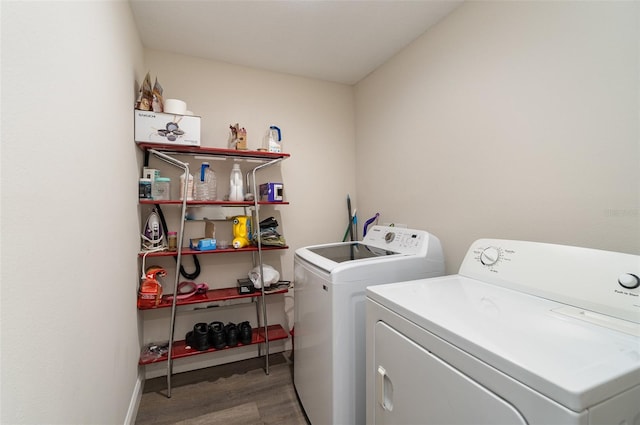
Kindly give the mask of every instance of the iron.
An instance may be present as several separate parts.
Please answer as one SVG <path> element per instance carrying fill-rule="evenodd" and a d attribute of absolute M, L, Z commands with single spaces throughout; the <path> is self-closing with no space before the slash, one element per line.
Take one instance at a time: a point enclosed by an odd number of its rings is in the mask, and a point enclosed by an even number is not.
<path fill-rule="evenodd" d="M 166 249 L 164 237 L 164 233 L 159 216 L 155 208 L 154 208 L 149 215 L 146 221 L 141 235 L 142 241 L 142 249 L 146 251 Z"/>

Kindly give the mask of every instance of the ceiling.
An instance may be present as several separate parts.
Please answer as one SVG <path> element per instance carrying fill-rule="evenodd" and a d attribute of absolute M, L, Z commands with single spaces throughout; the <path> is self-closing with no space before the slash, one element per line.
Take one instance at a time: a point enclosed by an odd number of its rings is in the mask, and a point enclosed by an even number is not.
<path fill-rule="evenodd" d="M 461 4 L 460 0 L 362 0 L 358 1 L 336 0 L 255 1 L 237 0 L 129 0 L 143 44 L 148 48 L 215 60 L 233 64 L 347 84 L 356 83 L 393 56 Z"/>

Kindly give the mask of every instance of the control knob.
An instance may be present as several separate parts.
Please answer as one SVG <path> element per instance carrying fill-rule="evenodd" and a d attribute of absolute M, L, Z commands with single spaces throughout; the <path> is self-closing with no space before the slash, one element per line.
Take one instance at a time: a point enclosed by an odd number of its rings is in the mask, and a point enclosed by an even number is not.
<path fill-rule="evenodd" d="M 488 247 L 483 250 L 480 255 L 480 260 L 482 264 L 487 266 L 491 266 L 495 264 L 499 261 L 500 257 L 500 250 L 496 247 Z"/>
<path fill-rule="evenodd" d="M 618 279 L 618 283 L 625 288 L 629 289 L 633 289 L 639 287 L 640 285 L 640 279 L 637 275 L 630 273 L 625 273 L 621 275 L 620 275 Z"/>

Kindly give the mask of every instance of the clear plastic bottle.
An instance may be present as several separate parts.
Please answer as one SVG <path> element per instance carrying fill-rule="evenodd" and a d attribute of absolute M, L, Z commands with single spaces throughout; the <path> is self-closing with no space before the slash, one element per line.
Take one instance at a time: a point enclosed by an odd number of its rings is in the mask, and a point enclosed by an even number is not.
<path fill-rule="evenodd" d="M 200 172 L 196 174 L 196 180 L 194 184 L 194 189 L 195 191 L 194 196 L 195 200 L 207 200 L 209 196 L 208 189 L 209 191 L 209 187 L 206 183 L 206 172 L 210 164 L 202 162 Z"/>
<path fill-rule="evenodd" d="M 180 200 L 185 200 L 185 195 L 184 191 L 185 179 L 188 178 L 186 198 L 188 200 L 193 200 L 193 186 L 194 182 L 193 175 L 189 174 L 187 178 L 186 170 L 180 177 Z"/>
<path fill-rule="evenodd" d="M 234 163 L 230 175 L 230 182 L 229 201 L 244 201 L 244 196 L 243 179 L 242 172 L 238 163 Z"/>
<path fill-rule="evenodd" d="M 217 181 L 215 171 L 210 167 L 208 167 L 207 172 L 206 180 L 208 187 L 208 193 L 209 195 L 207 199 L 213 201 L 217 200 Z"/>
<path fill-rule="evenodd" d="M 200 172 L 195 184 L 195 200 L 217 200 L 217 188 L 215 172 L 210 167 L 209 162 L 203 162 L 201 166 Z"/>

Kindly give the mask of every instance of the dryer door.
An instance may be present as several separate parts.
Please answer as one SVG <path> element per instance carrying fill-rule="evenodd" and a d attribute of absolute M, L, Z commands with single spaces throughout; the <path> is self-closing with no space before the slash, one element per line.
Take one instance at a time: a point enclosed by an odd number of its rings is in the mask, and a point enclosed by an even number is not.
<path fill-rule="evenodd" d="M 383 322 L 379 321 L 375 325 L 374 371 L 368 371 L 376 374 L 375 403 L 375 424 L 478 424 L 526 424 L 525 420 L 513 406 L 450 366 L 445 362 Z"/>

